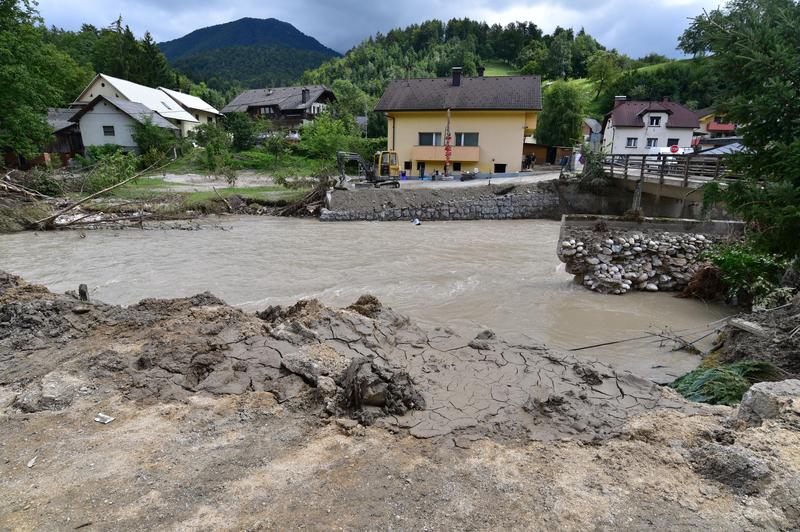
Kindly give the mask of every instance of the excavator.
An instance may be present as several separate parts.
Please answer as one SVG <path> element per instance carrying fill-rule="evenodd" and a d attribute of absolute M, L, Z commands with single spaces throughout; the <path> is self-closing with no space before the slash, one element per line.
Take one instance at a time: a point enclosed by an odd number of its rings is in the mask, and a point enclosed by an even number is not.
<path fill-rule="evenodd" d="M 365 182 L 370 184 L 377 188 L 384 186 L 399 188 L 400 184 L 398 178 L 400 174 L 400 170 L 397 152 L 393 151 L 383 151 L 375 153 L 374 157 L 372 162 L 367 162 L 358 153 L 339 151 L 337 154 L 337 162 L 339 173 L 339 181 L 336 188 L 346 188 L 347 175 L 345 169 L 346 163 L 350 162 L 354 162 L 358 165 L 360 173 L 364 178 Z"/>

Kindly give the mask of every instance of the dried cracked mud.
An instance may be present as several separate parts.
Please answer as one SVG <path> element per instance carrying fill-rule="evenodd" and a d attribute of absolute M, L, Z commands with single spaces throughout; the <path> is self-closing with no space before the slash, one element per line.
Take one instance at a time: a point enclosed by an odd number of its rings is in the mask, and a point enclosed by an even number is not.
<path fill-rule="evenodd" d="M 744 423 L 731 408 L 690 404 L 669 390 L 626 372 L 536 345 L 511 345 L 486 330 L 466 339 L 445 328 L 426 331 L 367 295 L 345 309 L 332 309 L 312 300 L 248 315 L 208 293 L 177 300 L 146 300 L 127 308 L 80 300 L 74 295 L 57 295 L 6 273 L 0 276 L 0 529 L 84 529 L 163 528 L 239 529 L 336 528 L 353 529 L 622 528 L 792 529 L 800 519 L 800 400 L 790 400 L 780 414 L 757 425 Z M 117 418 L 106 426 L 93 421 L 99 411 Z"/>

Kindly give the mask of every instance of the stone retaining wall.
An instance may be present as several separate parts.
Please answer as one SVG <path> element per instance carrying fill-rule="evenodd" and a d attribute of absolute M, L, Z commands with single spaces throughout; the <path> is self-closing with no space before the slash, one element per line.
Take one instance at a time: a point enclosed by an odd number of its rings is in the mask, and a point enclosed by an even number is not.
<path fill-rule="evenodd" d="M 601 226 L 601 230 L 577 229 L 569 232 L 569 237 L 559 243 L 558 256 L 566 265 L 566 271 L 571 274 L 586 287 L 592 290 L 605 293 L 623 294 L 633 289 L 649 291 L 683 290 L 701 265 L 699 256 L 702 251 L 709 248 L 714 242 L 713 237 L 700 234 L 674 233 L 649 230 L 638 231 L 622 230 L 609 230 Z"/>
<path fill-rule="evenodd" d="M 335 191 L 329 201 L 330 209 L 323 209 L 319 220 L 326 221 L 345 221 L 368 220 L 391 221 L 419 219 L 426 221 L 543 218 L 558 218 L 561 214 L 561 201 L 557 186 L 553 183 L 543 183 L 532 186 L 488 186 L 460 188 L 456 190 L 438 189 L 404 190 L 400 191 L 383 189 L 375 190 Z"/>

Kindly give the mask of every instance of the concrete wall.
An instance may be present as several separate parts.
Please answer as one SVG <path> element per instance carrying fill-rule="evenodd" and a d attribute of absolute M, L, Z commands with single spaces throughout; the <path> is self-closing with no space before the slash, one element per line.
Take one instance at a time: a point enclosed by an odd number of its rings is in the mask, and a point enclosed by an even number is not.
<path fill-rule="evenodd" d="M 116 144 L 130 150 L 139 149 L 132 136 L 134 120 L 107 102 L 103 101 L 82 116 L 79 125 L 84 147 L 109 144 Z M 112 137 L 104 135 L 103 126 L 113 126 L 116 134 Z"/>
<path fill-rule="evenodd" d="M 450 130 L 453 135 L 453 146 L 456 133 L 479 133 L 479 148 L 477 160 L 458 159 L 459 151 L 469 155 L 469 159 L 474 159 L 475 150 L 454 150 L 453 162 L 462 162 L 462 171 L 471 171 L 476 167 L 482 172 L 494 172 L 494 164 L 506 164 L 506 172 L 519 172 L 521 167 L 525 134 L 536 128 L 537 112 L 509 111 L 452 111 Z M 388 148 L 397 150 L 402 171 L 405 161 L 412 161 L 412 168 L 409 175 L 418 176 L 417 163 L 422 160 L 426 163 L 425 174 L 430 175 L 437 170 L 444 172 L 444 149 L 435 150 L 438 155 L 432 156 L 428 150 L 415 150 L 419 142 L 419 133 L 441 133 L 443 139 L 447 123 L 447 114 L 444 110 L 433 112 L 403 112 L 389 113 L 388 130 Z"/>

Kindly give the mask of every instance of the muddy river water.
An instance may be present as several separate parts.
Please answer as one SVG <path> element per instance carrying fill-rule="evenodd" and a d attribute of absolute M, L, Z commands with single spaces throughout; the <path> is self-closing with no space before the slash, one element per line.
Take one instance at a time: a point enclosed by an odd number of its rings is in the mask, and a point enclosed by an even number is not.
<path fill-rule="evenodd" d="M 662 294 L 636 293 L 620 296 L 593 294 L 574 283 L 555 255 L 559 223 L 535 220 L 426 223 L 418 227 L 408 223 L 321 223 L 310 220 L 244 217 L 201 222 L 201 231 L 148 230 L 24 233 L 0 236 L 0 267 L 57 291 L 75 290 L 79 283 L 88 283 L 92 297 L 111 303 L 130 304 L 147 297 L 180 297 L 208 290 L 232 304 L 251 310 L 277 304 L 290 304 L 301 298 L 318 298 L 331 305 L 348 305 L 364 292 L 374 294 L 385 304 L 422 322 L 448 326 L 472 335 L 486 327 L 511 340 L 544 342 L 553 347 L 567 349 L 647 335 L 667 328 L 693 334 L 730 313 L 728 309 Z M 674 350 L 656 337 L 579 352 L 583 356 L 601 360 L 663 382 L 692 369 L 700 358 Z"/>

